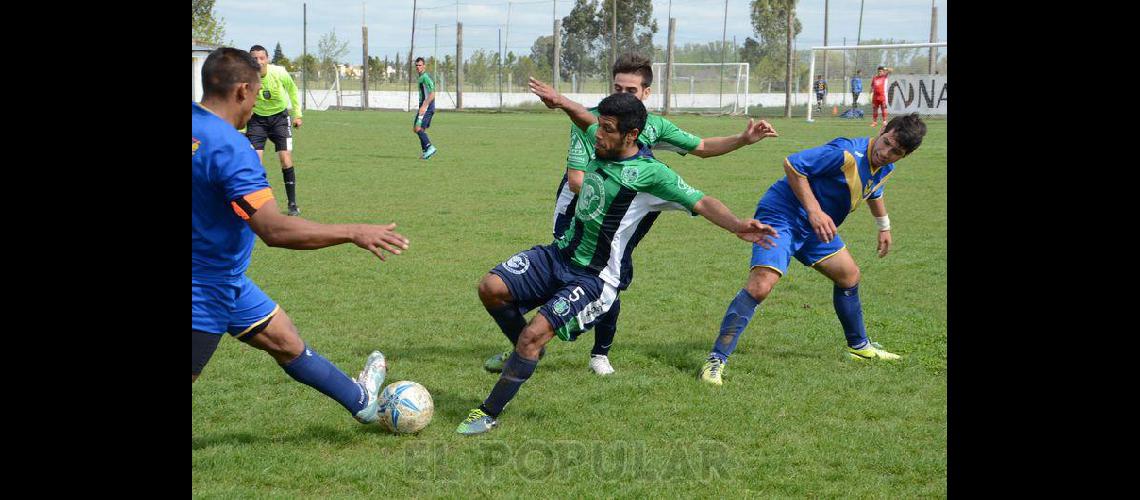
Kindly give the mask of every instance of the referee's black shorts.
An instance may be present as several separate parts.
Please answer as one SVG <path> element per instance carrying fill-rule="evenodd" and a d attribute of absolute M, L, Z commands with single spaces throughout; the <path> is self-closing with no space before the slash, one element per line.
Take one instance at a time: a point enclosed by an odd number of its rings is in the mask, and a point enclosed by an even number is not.
<path fill-rule="evenodd" d="M 292 150 L 292 142 L 291 125 L 288 108 L 276 114 L 268 116 L 260 116 L 254 113 L 246 126 L 246 135 L 255 149 L 259 151 L 264 150 L 267 138 L 272 140 L 277 152 Z"/>

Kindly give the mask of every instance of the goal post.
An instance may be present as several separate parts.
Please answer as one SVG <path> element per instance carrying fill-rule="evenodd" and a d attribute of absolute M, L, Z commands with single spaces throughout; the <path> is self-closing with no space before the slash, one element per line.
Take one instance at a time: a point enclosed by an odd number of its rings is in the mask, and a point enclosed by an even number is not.
<path fill-rule="evenodd" d="M 748 114 L 750 87 L 749 83 L 750 69 L 749 63 L 673 63 L 673 70 L 670 76 L 669 97 L 662 93 L 652 93 L 647 104 L 651 109 L 660 110 L 664 108 L 665 98 L 669 98 L 670 109 L 678 111 L 730 114 Z M 664 89 L 667 63 L 658 62 L 653 64 L 654 82 L 654 87 Z"/>
<path fill-rule="evenodd" d="M 899 89 L 908 103 L 914 103 L 915 86 L 919 88 L 919 94 L 928 98 L 925 102 L 932 104 L 936 101 L 939 105 L 937 111 L 933 105 L 926 111 L 934 111 L 930 114 L 945 114 L 945 109 L 940 106 L 945 99 L 945 75 L 917 75 L 906 74 L 912 81 L 918 77 L 931 79 L 931 85 L 928 89 L 925 81 L 909 82 L 907 89 Z M 850 51 L 892 49 L 910 49 L 947 47 L 947 42 L 930 42 L 928 43 L 889 44 L 846 46 L 826 46 L 812 47 L 808 75 L 813 81 L 816 74 L 816 52 L 822 52 L 826 58 L 828 51 Z M 806 121 L 813 122 L 813 102 L 809 92 Z M 893 97 L 894 83 L 888 90 L 888 98 Z M 870 94 L 869 81 L 864 84 Z M 898 79 L 900 75 L 891 75 L 891 79 Z M 865 75 L 868 80 L 874 75 Z M 919 100 L 920 105 L 925 101 Z M 940 92 L 938 88 L 940 83 Z"/>

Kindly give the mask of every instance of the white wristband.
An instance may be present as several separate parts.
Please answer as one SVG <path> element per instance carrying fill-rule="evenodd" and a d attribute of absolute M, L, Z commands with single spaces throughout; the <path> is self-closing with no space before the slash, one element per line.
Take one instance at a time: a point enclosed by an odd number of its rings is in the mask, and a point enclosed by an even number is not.
<path fill-rule="evenodd" d="M 877 226 L 880 232 L 883 231 L 890 231 L 890 223 L 889 216 L 885 215 L 881 217 L 874 217 Z"/>

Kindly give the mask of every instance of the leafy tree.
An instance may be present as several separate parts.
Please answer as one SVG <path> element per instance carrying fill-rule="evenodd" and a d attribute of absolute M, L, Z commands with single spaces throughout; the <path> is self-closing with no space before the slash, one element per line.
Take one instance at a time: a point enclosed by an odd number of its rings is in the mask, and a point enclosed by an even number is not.
<path fill-rule="evenodd" d="M 216 45 L 224 45 L 223 40 L 225 36 L 225 23 L 223 18 L 217 15 L 214 11 L 215 0 L 192 0 L 192 39 L 206 43 Z"/>
<path fill-rule="evenodd" d="M 553 35 L 545 35 L 537 38 L 532 46 L 530 59 L 541 69 L 552 70 L 553 66 L 552 62 L 553 58 Z M 539 76 L 540 79 L 545 80 L 549 79 L 549 76 L 544 78 Z"/>
<path fill-rule="evenodd" d="M 282 49 L 280 42 L 277 42 L 271 61 L 272 64 L 284 66 L 292 72 L 292 68 L 289 68 L 291 61 L 285 55 Z"/>
<path fill-rule="evenodd" d="M 656 21 L 653 17 L 651 0 L 622 0 L 617 13 L 617 36 L 618 54 L 625 52 L 636 52 L 648 56 L 652 56 L 654 49 L 652 43 L 652 37 L 659 30 Z M 599 52 L 595 55 L 598 60 L 604 61 L 605 74 L 608 74 L 612 42 L 613 10 L 617 0 L 603 0 L 601 8 L 597 15 L 596 25 L 602 26 L 601 35 L 598 40 Z"/>
<path fill-rule="evenodd" d="M 296 57 L 291 64 L 294 69 L 291 71 L 301 71 L 307 74 L 306 79 L 315 80 L 319 77 L 318 71 L 319 67 L 319 64 L 315 56 L 311 54 L 307 54 Z"/>
<path fill-rule="evenodd" d="M 584 75 L 590 75 L 598 73 L 601 68 L 597 57 L 598 49 L 598 39 L 601 27 L 597 20 L 599 5 L 597 0 L 577 0 L 569 15 L 562 19 L 562 44 L 560 62 L 560 78 L 569 80 L 572 74 L 577 75 L 577 81 L 582 81 Z"/>
<path fill-rule="evenodd" d="M 334 30 L 322 36 L 318 42 L 318 55 L 321 73 L 323 73 L 326 81 L 333 81 L 337 66 L 338 61 L 348 53 L 348 41 L 339 39 Z"/>
<path fill-rule="evenodd" d="M 761 57 L 779 59 L 784 63 L 785 101 L 785 117 L 791 117 L 792 65 L 792 43 L 794 35 L 799 33 L 802 29 L 802 24 L 795 16 L 796 0 L 753 0 L 752 4 L 751 19 L 755 34 L 761 38 L 759 46 Z"/>

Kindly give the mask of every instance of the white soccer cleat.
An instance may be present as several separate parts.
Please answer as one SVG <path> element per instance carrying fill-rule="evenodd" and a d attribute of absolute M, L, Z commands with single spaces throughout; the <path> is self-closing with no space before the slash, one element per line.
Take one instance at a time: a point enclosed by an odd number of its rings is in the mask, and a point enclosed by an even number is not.
<path fill-rule="evenodd" d="M 608 375 L 614 373 L 615 371 L 610 362 L 607 355 L 591 355 L 589 366 L 592 371 L 598 375 Z"/>
<path fill-rule="evenodd" d="M 366 424 L 376 422 L 378 418 L 379 402 L 379 395 L 386 377 L 386 359 L 380 351 L 375 351 L 368 357 L 364 368 L 358 376 L 357 381 L 364 389 L 368 400 L 367 406 L 354 416 L 360 422 Z"/>

